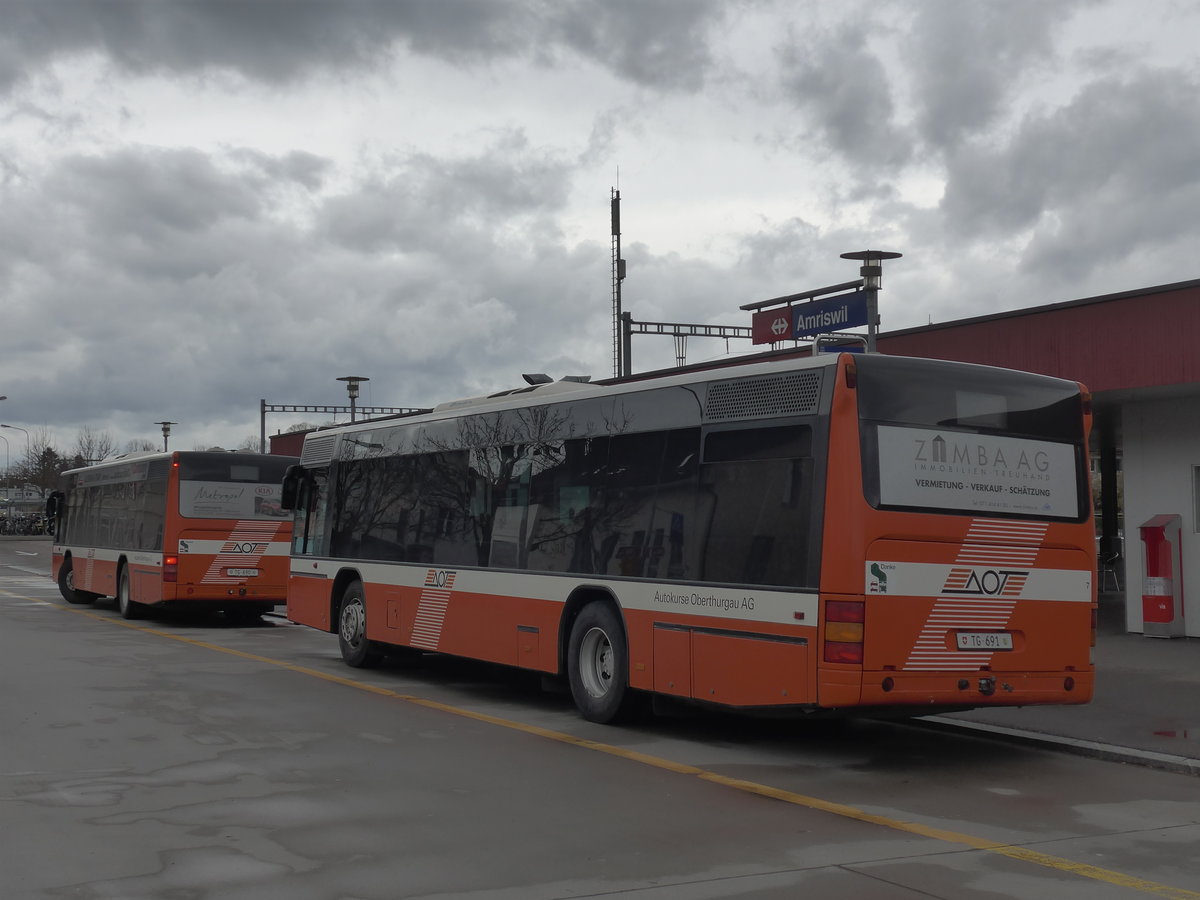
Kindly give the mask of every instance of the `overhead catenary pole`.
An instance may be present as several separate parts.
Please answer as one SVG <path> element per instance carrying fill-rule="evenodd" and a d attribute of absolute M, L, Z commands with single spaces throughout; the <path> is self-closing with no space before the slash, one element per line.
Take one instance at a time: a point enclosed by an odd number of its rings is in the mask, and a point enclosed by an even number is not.
<path fill-rule="evenodd" d="M 350 412 L 350 406 L 310 404 L 270 404 L 264 399 L 260 399 L 260 452 L 267 453 L 266 420 L 266 413 L 311 413 L 336 415 Z M 357 406 L 355 412 L 369 417 L 378 416 L 409 415 L 432 411 L 428 408 L 371 407 Z"/>
<path fill-rule="evenodd" d="M 614 376 L 619 377 L 630 375 L 629 357 L 626 352 L 623 328 L 622 299 L 622 285 L 626 272 L 626 262 L 621 256 L 620 201 L 620 192 L 615 187 L 611 192 L 610 207 L 611 211 L 612 271 L 613 348 Z"/>

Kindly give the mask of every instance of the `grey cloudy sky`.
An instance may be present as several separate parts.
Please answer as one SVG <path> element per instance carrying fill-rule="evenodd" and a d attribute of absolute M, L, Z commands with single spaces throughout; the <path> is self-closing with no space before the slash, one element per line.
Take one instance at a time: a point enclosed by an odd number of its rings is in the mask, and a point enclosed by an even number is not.
<path fill-rule="evenodd" d="M 0 421 L 50 432 L 65 450 L 81 426 L 109 430 L 117 441 L 159 437 L 156 420 L 176 420 L 171 446 L 235 445 L 258 432 L 258 404 L 345 404 L 341 375 L 368 375 L 360 404 L 416 407 L 520 384 L 520 373 L 612 375 L 610 188 L 621 189 L 626 308 L 639 320 L 750 324 L 739 305 L 856 278 L 840 253 L 870 247 L 904 253 L 884 270 L 883 331 L 1200 277 L 1200 68 L 1193 40 L 1200 31 L 1200 2 L 1164 0 L 308 0 L 0 0 L 0 395 Z M 669 337 L 634 337 L 635 371 L 673 363 Z M 725 353 L 724 341 L 689 341 L 692 361 Z M 269 432 L 307 417 L 271 415 Z"/>

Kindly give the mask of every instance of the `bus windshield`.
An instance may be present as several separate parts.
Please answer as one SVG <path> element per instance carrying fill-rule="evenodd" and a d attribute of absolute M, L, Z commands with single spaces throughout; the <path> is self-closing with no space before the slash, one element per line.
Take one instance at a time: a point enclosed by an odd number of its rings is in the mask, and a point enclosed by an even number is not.
<path fill-rule="evenodd" d="M 859 415 L 862 435 L 864 490 L 874 507 L 1007 516 L 1030 516 L 1080 522 L 1087 514 L 1088 502 L 1080 391 L 1076 383 L 1031 374 L 938 361 L 872 356 L 857 361 Z"/>

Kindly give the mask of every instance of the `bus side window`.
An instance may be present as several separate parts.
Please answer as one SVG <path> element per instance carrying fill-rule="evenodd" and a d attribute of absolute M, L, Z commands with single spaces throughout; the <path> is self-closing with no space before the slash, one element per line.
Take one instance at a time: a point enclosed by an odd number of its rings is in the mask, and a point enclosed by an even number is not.
<path fill-rule="evenodd" d="M 703 578 L 707 580 L 806 588 L 813 579 L 807 549 L 814 511 L 811 500 L 813 464 L 811 428 L 806 424 L 709 431 L 705 438 L 701 485 L 713 498 L 712 520 L 707 540 Z"/>

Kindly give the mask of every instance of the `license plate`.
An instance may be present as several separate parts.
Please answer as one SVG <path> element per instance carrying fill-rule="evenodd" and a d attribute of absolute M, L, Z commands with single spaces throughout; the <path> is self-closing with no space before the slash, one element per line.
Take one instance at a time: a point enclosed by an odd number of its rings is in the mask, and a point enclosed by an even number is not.
<path fill-rule="evenodd" d="M 1013 650 L 1012 634 L 1006 632 L 956 632 L 957 648 L 961 650 Z"/>
<path fill-rule="evenodd" d="M 259 575 L 259 570 L 256 568 L 229 568 L 227 571 L 227 575 L 235 577 L 253 577 Z"/>

